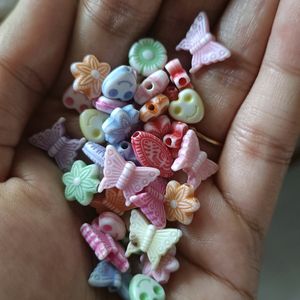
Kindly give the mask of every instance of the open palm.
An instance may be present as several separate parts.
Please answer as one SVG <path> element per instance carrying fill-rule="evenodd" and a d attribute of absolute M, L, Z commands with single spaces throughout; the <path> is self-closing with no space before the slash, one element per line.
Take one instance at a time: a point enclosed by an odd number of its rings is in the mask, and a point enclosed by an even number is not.
<path fill-rule="evenodd" d="M 151 35 L 166 45 L 171 58 L 178 56 L 185 64 L 189 55 L 174 52 L 175 45 L 180 41 L 200 10 L 208 12 L 213 31 L 221 42 L 233 51 L 232 58 L 226 62 L 205 68 L 193 77 L 193 84 L 205 101 L 206 117 L 197 128 L 204 134 L 225 143 L 223 148 L 201 145 L 214 159 L 219 159 L 220 171 L 214 179 L 203 183 L 199 189 L 200 208 L 190 226 L 181 226 L 183 237 L 178 247 L 178 254 L 181 265 L 180 271 L 174 274 L 166 287 L 168 299 L 256 299 L 262 243 L 268 227 L 281 183 L 299 135 L 300 123 L 300 28 L 299 24 L 300 4 L 298 0 L 247 1 L 239 0 L 215 0 L 211 1 L 173 0 L 83 0 L 79 3 L 74 0 L 20 0 L 19 5 L 0 28 L 0 184 L 0 299 L 112 299 L 105 291 L 89 288 L 87 278 L 94 265 L 92 252 L 88 250 L 79 233 L 79 227 L 87 218 L 87 210 L 64 200 L 60 171 L 44 153 L 27 145 L 25 127 L 31 134 L 49 126 L 61 116 L 67 117 L 69 132 L 74 136 L 80 135 L 77 124 L 78 116 L 65 110 L 61 103 L 62 91 L 72 82 L 68 70 L 71 62 L 81 60 L 85 54 L 94 54 L 102 61 L 108 62 L 114 67 L 125 62 L 129 47 L 139 37 Z"/>

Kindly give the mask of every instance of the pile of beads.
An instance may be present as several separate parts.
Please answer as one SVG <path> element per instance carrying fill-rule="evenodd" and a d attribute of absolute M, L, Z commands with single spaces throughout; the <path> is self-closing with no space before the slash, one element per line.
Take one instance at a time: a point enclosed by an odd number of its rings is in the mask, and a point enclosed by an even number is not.
<path fill-rule="evenodd" d="M 88 281 L 92 287 L 106 287 L 111 291 L 116 292 L 124 299 L 138 300 L 145 299 L 165 299 L 165 292 L 161 285 L 167 283 L 171 273 L 178 270 L 180 264 L 176 258 L 176 244 L 182 236 L 181 230 L 167 227 L 167 221 L 176 221 L 188 226 L 192 222 L 194 213 L 199 209 L 200 204 L 195 192 L 201 182 L 217 172 L 218 166 L 207 158 L 207 154 L 200 150 L 198 138 L 194 130 L 190 129 L 188 125 L 200 122 L 204 116 L 204 106 L 200 95 L 194 90 L 189 76 L 177 58 L 168 62 L 166 49 L 161 43 L 150 38 L 145 38 L 135 43 L 129 51 L 129 66 L 123 65 L 111 71 L 110 65 L 99 61 L 94 55 L 88 55 L 80 62 L 72 64 L 71 71 L 75 79 L 73 86 L 68 89 L 63 97 L 63 104 L 70 109 L 74 109 L 80 113 L 79 122 L 84 138 L 78 140 L 65 137 L 64 118 L 59 119 L 52 128 L 37 134 L 29 139 L 32 144 L 48 152 L 50 157 L 54 157 L 59 167 L 65 172 L 62 178 L 65 188 L 65 196 L 68 201 L 76 200 L 83 206 L 90 205 L 96 209 L 99 215 L 91 224 L 86 223 L 82 225 L 80 231 L 100 262 L 92 272 Z M 178 45 L 178 49 L 189 49 L 193 56 L 191 72 L 195 72 L 203 65 L 223 60 L 231 55 L 227 49 L 215 41 L 209 31 L 207 18 L 204 13 L 200 13 L 185 38 Z M 82 151 L 93 164 L 88 164 L 80 160 L 74 161 L 78 151 L 83 146 Z M 187 174 L 187 180 L 184 184 L 174 180 L 174 176 L 181 170 Z M 139 263 L 131 262 L 131 254 L 141 254 Z"/>

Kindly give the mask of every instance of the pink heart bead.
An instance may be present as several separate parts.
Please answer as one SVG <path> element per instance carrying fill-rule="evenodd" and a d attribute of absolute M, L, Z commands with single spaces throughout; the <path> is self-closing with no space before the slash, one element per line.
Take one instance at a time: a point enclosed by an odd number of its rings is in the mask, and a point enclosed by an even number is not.
<path fill-rule="evenodd" d="M 170 118 L 166 115 L 162 115 L 144 124 L 144 131 L 148 132 L 156 136 L 161 139 L 168 133 L 171 131 L 171 123 Z"/>
<path fill-rule="evenodd" d="M 166 72 L 162 70 L 158 70 L 146 78 L 138 87 L 134 97 L 135 102 L 141 105 L 142 105 L 152 98 L 161 93 L 165 90 L 169 83 L 169 78 Z"/>

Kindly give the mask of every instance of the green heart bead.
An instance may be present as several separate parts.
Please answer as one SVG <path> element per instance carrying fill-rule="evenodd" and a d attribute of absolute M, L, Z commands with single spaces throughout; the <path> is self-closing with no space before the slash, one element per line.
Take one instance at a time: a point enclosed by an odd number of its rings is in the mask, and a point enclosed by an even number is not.
<path fill-rule="evenodd" d="M 92 141 L 98 143 L 102 143 L 105 141 L 105 137 L 104 133 L 102 129 L 102 125 L 109 115 L 95 109 L 85 109 L 80 115 L 79 122 L 82 133 L 87 140 Z"/>
<path fill-rule="evenodd" d="M 172 101 L 169 106 L 169 113 L 172 118 L 179 121 L 189 124 L 194 124 L 199 122 L 203 119 L 204 115 L 204 107 L 203 102 L 199 94 L 195 90 L 191 89 L 183 89 L 178 95 L 178 100 Z"/>
<path fill-rule="evenodd" d="M 130 300 L 165 300 L 166 298 L 165 292 L 162 286 L 155 281 L 155 280 L 148 276 L 141 274 L 136 274 L 132 279 L 129 286 L 129 290 Z"/>

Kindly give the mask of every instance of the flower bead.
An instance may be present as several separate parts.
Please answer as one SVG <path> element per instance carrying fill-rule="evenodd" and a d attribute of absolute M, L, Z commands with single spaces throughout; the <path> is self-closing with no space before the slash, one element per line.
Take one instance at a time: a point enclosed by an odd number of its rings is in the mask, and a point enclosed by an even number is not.
<path fill-rule="evenodd" d="M 99 179 L 99 174 L 100 174 L 98 166 L 94 164 L 90 165 L 86 165 L 83 161 L 77 160 L 72 166 L 71 171 L 64 174 L 62 180 L 66 187 L 65 190 L 65 196 L 67 200 L 77 200 L 81 204 L 85 206 L 89 205 L 93 198 L 93 195 L 97 192 L 97 188 L 100 182 Z"/>
<path fill-rule="evenodd" d="M 166 213 L 167 220 L 172 221 L 176 221 L 176 220 L 185 225 L 189 225 L 192 221 L 193 217 L 193 213 L 200 208 L 200 204 L 198 200 L 194 195 L 194 189 L 191 185 L 185 184 L 181 184 L 174 180 L 173 180 L 168 183 L 166 190 L 165 200 L 164 204 Z"/>
<path fill-rule="evenodd" d="M 163 68 L 167 61 L 167 53 L 165 48 L 160 42 L 155 40 L 151 38 L 144 38 L 133 44 L 129 52 L 129 63 L 137 72 L 146 77 L 158 70 Z"/>
<path fill-rule="evenodd" d="M 133 105 L 128 105 L 122 108 L 115 108 L 107 120 L 103 123 L 102 128 L 105 134 L 105 138 L 108 143 L 112 144 L 116 144 L 126 139 L 136 124 L 137 125 L 139 122 L 139 111 L 134 109 Z"/>
<path fill-rule="evenodd" d="M 75 79 L 73 86 L 74 91 L 79 92 L 84 94 L 91 100 L 100 96 L 101 92 L 102 83 L 105 77 L 107 76 L 111 69 L 110 65 L 106 63 L 100 63 L 96 57 L 92 55 L 88 55 L 84 57 L 83 62 L 79 62 L 71 64 L 71 71 Z"/>

